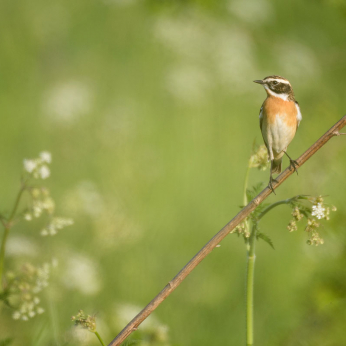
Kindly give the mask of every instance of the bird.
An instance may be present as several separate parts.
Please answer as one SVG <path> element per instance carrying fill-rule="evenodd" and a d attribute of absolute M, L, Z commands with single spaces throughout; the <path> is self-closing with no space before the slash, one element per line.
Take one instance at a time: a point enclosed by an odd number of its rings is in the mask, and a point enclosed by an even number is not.
<path fill-rule="evenodd" d="M 273 173 L 281 174 L 282 158 L 285 153 L 290 161 L 290 167 L 298 173 L 297 166 L 300 165 L 287 154 L 287 148 L 293 139 L 295 135 L 302 118 L 302 116 L 299 105 L 295 98 L 291 83 L 285 78 L 275 75 L 270 75 L 261 80 L 254 80 L 254 82 L 262 85 L 266 91 L 267 97 L 263 103 L 259 115 L 260 127 L 264 142 L 267 148 L 269 158 L 271 162 L 270 171 L 269 187 L 275 195 L 273 181 L 278 182 L 273 177 Z"/>

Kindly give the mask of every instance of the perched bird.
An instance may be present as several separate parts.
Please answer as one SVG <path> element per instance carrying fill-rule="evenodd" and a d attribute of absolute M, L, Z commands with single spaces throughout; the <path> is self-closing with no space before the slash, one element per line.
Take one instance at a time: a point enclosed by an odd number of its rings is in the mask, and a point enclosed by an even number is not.
<path fill-rule="evenodd" d="M 290 161 L 290 165 L 298 174 L 297 167 L 298 163 L 292 159 L 287 153 L 287 147 L 293 139 L 302 118 L 301 112 L 298 103 L 295 99 L 293 90 L 289 81 L 282 77 L 273 75 L 267 77 L 262 80 L 255 80 L 254 82 L 262 85 L 267 93 L 267 97 L 263 103 L 259 115 L 261 132 L 266 146 L 271 163 L 269 186 L 274 193 L 272 182 L 276 180 L 272 177 L 272 173 L 281 173 L 282 158 L 285 153 Z"/>

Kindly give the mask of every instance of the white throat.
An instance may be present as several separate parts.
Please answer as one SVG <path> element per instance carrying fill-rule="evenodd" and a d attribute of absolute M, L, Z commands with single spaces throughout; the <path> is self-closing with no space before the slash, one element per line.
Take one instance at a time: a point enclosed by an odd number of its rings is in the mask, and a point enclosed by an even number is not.
<path fill-rule="evenodd" d="M 289 95 L 285 93 L 282 93 L 278 94 L 274 92 L 266 85 L 264 85 L 264 87 L 270 95 L 283 99 L 284 101 L 288 101 L 288 99 Z"/>

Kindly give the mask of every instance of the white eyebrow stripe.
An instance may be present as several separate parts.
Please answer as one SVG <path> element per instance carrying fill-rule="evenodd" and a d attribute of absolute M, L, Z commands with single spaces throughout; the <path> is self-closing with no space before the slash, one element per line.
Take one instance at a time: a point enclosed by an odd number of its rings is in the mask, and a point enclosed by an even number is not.
<path fill-rule="evenodd" d="M 270 79 L 265 79 L 265 82 L 277 81 L 278 82 L 288 84 L 290 85 L 289 81 L 281 79 L 275 78 L 268 78 Z"/>

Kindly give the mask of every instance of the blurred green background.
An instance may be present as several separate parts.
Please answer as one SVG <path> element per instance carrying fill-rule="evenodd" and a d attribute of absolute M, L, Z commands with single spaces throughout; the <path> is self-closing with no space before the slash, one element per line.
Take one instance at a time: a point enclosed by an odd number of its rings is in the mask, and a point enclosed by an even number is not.
<path fill-rule="evenodd" d="M 11 270 L 26 261 L 39 264 L 54 257 L 60 261 L 43 296 L 46 313 L 27 321 L 13 321 L 9 309 L 2 307 L 0 315 L 0 339 L 15 336 L 12 345 L 98 345 L 97 339 L 87 332 L 74 330 L 70 318 L 80 309 L 96 314 L 100 333 L 108 344 L 137 312 L 148 303 L 206 242 L 237 213 L 242 202 L 243 180 L 254 140 L 262 142 L 257 115 L 265 96 L 264 90 L 252 81 L 275 73 L 291 80 L 304 119 L 288 152 L 295 159 L 345 114 L 346 44 L 346 7 L 344 1 L 202 0 L 194 1 L 97 0 L 53 1 L 1 0 L 0 5 L 0 138 L 1 182 L 0 211 L 5 212 L 11 208 L 19 183 L 23 159 L 36 157 L 41 150 L 48 150 L 53 154 L 52 174 L 47 183 L 56 202 L 58 214 L 74 218 L 75 224 L 53 237 L 40 237 L 38 222 L 18 224 L 11 232 L 6 268 Z M 289 207 L 281 206 L 262 221 L 262 229 L 274 240 L 275 252 L 264 242 L 258 242 L 255 284 L 255 345 L 346 346 L 346 277 L 346 201 L 345 186 L 346 164 L 346 137 L 333 139 L 305 165 L 269 198 L 271 202 L 298 194 L 328 195 L 326 202 L 337 206 L 338 210 L 320 232 L 326 243 L 318 247 L 308 246 L 303 228 L 290 234 L 286 227 L 291 217 Z M 156 310 L 153 325 L 168 329 L 164 345 L 245 345 L 245 283 L 246 253 L 242 239 L 230 234 L 190 275 L 172 295 Z M 269 172 L 251 171 L 250 184 L 268 180 Z"/>

